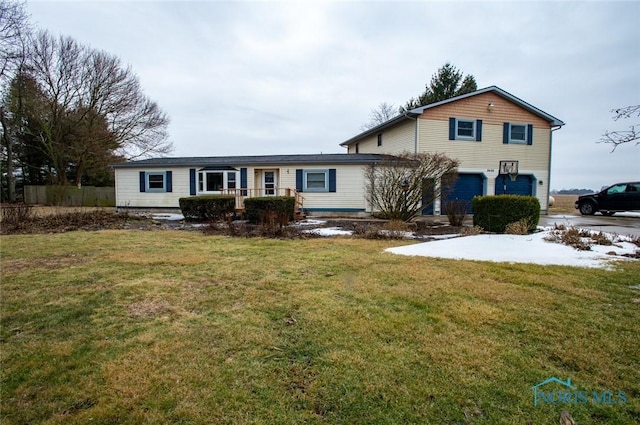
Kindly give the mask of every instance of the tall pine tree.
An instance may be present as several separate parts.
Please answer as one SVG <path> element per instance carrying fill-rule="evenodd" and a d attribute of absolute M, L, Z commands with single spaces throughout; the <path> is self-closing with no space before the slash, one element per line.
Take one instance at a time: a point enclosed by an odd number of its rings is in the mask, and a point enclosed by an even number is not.
<path fill-rule="evenodd" d="M 451 98 L 478 90 L 474 75 L 469 74 L 464 76 L 462 72 L 449 62 L 446 62 L 432 77 L 430 83 L 426 85 L 425 90 L 421 95 L 416 98 L 411 98 L 401 109 L 402 112 L 422 106 Z"/>

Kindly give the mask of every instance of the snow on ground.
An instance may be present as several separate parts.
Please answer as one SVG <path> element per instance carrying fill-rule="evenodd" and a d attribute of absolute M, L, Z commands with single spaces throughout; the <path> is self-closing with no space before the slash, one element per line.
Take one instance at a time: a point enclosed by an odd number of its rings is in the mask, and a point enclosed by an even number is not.
<path fill-rule="evenodd" d="M 623 260 L 628 258 L 619 256 L 623 254 L 633 254 L 638 248 L 630 242 L 617 242 L 611 246 L 593 245 L 591 251 L 580 251 L 566 245 L 545 241 L 544 238 L 548 236 L 551 229 L 528 235 L 522 235 L 484 234 L 422 243 L 385 249 L 388 252 L 401 255 L 473 260 L 516 263 L 532 263 L 544 265 L 559 265 L 583 267 L 608 268 L 612 260 Z M 607 253 L 616 252 L 615 256 Z"/>
<path fill-rule="evenodd" d="M 184 220 L 184 216 L 182 214 L 172 213 L 155 213 L 151 214 L 151 219 L 158 220 L 177 221 Z"/>
<path fill-rule="evenodd" d="M 619 212 L 614 214 L 617 217 L 627 217 L 640 218 L 640 212 Z"/>
<path fill-rule="evenodd" d="M 326 228 L 320 228 L 304 230 L 304 232 L 321 236 L 332 236 L 347 235 L 351 235 L 354 233 L 351 231 L 345 231 L 338 227 L 330 227 Z"/>

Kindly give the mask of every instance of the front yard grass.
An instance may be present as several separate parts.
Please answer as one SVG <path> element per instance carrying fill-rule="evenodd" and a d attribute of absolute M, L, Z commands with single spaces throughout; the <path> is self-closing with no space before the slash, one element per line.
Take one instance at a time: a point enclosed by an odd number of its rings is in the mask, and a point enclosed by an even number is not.
<path fill-rule="evenodd" d="M 640 422 L 640 264 L 629 261 L 611 270 L 462 261 L 396 256 L 382 250 L 402 242 L 343 238 L 329 239 L 283 240 L 228 238 L 181 231 L 110 231 L 2 236 L 0 421 L 4 424 L 160 424 L 298 424 L 302 423 L 381 424 L 556 424 L 561 410 L 568 410 L 578 424 L 630 424 Z M 613 391 L 612 403 L 534 404 L 532 387 L 550 377 L 571 381 L 578 391 Z M 565 389 L 552 383 L 547 391 Z M 618 390 L 627 400 L 619 405 Z"/>

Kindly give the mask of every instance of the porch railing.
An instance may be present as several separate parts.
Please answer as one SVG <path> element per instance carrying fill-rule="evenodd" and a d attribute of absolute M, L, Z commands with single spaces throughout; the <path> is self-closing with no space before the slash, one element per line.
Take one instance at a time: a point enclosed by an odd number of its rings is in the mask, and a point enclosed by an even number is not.
<path fill-rule="evenodd" d="M 219 193 L 226 195 L 231 195 L 235 197 L 235 206 L 236 210 L 243 211 L 244 209 L 244 200 L 248 198 L 270 196 L 280 196 L 295 197 L 294 212 L 297 213 L 303 209 L 304 198 L 297 190 L 289 188 L 259 188 L 257 189 L 224 189 Z"/>

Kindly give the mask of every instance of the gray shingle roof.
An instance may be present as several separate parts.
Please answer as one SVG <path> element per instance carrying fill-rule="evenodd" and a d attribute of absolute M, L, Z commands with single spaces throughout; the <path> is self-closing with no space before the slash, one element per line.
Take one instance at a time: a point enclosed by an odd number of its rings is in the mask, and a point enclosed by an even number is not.
<path fill-rule="evenodd" d="M 279 155 L 241 156 L 197 157 L 174 157 L 154 158 L 111 164 L 112 168 L 145 167 L 177 167 L 184 166 L 203 167 L 218 166 L 222 167 L 231 166 L 272 166 L 292 164 L 333 164 L 337 165 L 344 164 L 367 164 L 379 162 L 391 157 L 390 155 L 372 154 L 349 154 L 341 153 L 339 154 L 313 154 Z"/>

